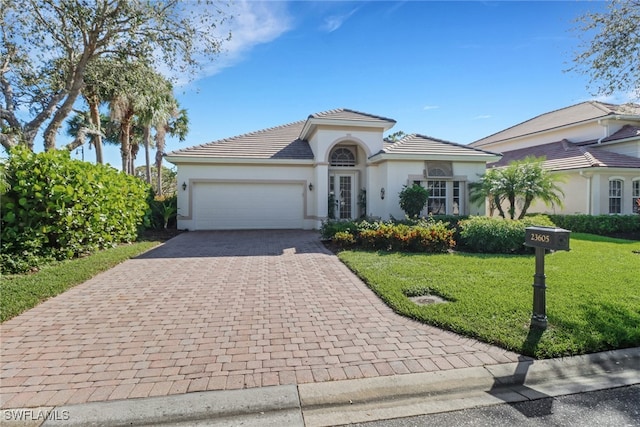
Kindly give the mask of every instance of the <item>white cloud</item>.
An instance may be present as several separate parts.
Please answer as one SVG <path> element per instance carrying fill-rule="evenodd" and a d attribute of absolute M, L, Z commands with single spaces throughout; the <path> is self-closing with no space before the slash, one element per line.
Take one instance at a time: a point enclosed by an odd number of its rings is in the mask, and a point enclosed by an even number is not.
<path fill-rule="evenodd" d="M 596 101 L 605 103 L 616 104 L 622 104 L 634 102 L 638 102 L 640 98 L 640 91 L 637 93 L 631 91 L 624 93 L 617 93 L 609 95 L 602 95 L 581 99 L 577 102 Z"/>
<path fill-rule="evenodd" d="M 329 16 L 324 19 L 324 23 L 321 27 L 322 30 L 328 32 L 332 32 L 340 28 L 344 23 L 346 21 L 360 8 L 356 8 L 345 14 L 339 15 L 333 15 Z"/>
<path fill-rule="evenodd" d="M 241 0 L 230 3 L 230 9 L 224 12 L 233 17 L 224 22 L 218 29 L 218 37 L 225 38 L 231 32 L 231 39 L 222 43 L 222 51 L 219 56 L 212 60 L 207 60 L 195 79 L 196 80 L 211 76 L 242 61 L 250 50 L 255 46 L 273 41 L 292 28 L 292 19 L 287 9 L 287 4 L 283 2 Z M 188 84 L 188 79 L 178 76 L 178 86 Z"/>
<path fill-rule="evenodd" d="M 423 110 L 430 110 L 439 109 L 440 107 L 441 106 L 433 105 L 427 105 L 423 107 Z"/>
<path fill-rule="evenodd" d="M 492 117 L 491 115 L 479 115 L 473 118 L 475 120 L 481 120 L 488 119 Z"/>

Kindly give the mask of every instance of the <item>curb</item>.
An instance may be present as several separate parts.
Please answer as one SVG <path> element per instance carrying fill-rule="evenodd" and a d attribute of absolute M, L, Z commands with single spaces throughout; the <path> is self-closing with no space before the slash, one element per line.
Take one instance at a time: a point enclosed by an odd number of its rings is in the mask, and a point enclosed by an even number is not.
<path fill-rule="evenodd" d="M 1 426 L 126 426 L 159 425 L 186 426 L 294 426 L 321 427 L 437 413 L 505 403 L 511 403 L 632 385 L 640 383 L 640 347 L 573 357 L 545 360 L 532 360 L 525 357 L 519 362 L 498 365 L 383 377 L 224 391 L 197 392 L 180 395 L 90 403 L 49 408 L 3 410 Z M 12 414 L 26 413 L 32 417 L 29 422 L 8 421 L 7 410 Z M 37 421 L 35 415 L 41 416 Z"/>
<path fill-rule="evenodd" d="M 548 360 L 533 360 L 523 357 L 521 362 L 436 372 L 321 383 L 302 384 L 298 386 L 303 414 L 306 427 L 322 427 L 444 412 L 505 403 L 510 403 L 631 385 L 640 383 L 640 347 L 588 355 Z"/>

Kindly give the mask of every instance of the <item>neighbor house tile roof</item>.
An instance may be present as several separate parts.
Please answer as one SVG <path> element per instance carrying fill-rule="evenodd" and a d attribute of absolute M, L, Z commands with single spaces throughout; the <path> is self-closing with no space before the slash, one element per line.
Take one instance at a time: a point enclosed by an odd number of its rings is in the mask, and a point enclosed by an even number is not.
<path fill-rule="evenodd" d="M 447 155 L 451 156 L 460 155 L 495 156 L 500 154 L 498 154 L 464 145 L 431 137 L 418 134 L 410 134 L 393 143 L 385 142 L 383 150 L 384 153 L 395 154 L 439 155 Z"/>
<path fill-rule="evenodd" d="M 488 165 L 491 167 L 500 167 L 505 166 L 514 161 L 523 159 L 530 156 L 539 157 L 546 157 L 543 165 L 546 169 L 555 170 L 566 170 L 596 167 L 627 168 L 640 168 L 640 158 L 620 154 L 609 151 L 600 146 L 594 145 L 587 146 L 575 144 L 565 140 L 556 142 L 504 152 L 502 157 L 499 161 Z"/>
<path fill-rule="evenodd" d="M 627 125 L 625 125 L 619 130 L 610 136 L 602 140 L 602 142 L 607 142 L 637 137 L 640 137 L 640 126 Z"/>
<path fill-rule="evenodd" d="M 635 115 L 640 117 L 640 105 L 636 104 L 627 104 L 619 105 L 611 104 L 595 101 L 589 101 L 546 113 L 471 143 L 472 146 L 479 147 L 492 143 L 505 140 L 516 137 L 527 135 L 568 125 L 587 121 L 612 115 Z"/>

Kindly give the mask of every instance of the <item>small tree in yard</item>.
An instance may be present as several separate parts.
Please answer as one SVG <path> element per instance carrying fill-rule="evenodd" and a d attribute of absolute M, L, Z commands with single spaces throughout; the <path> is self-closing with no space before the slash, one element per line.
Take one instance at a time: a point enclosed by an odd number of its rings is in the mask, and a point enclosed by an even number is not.
<path fill-rule="evenodd" d="M 534 200 L 542 200 L 545 204 L 562 206 L 562 198 L 564 194 L 558 184 L 560 177 L 551 173 L 542 166 L 544 158 L 528 157 L 522 160 L 515 161 L 502 168 L 491 169 L 484 174 L 478 183 L 474 183 L 470 186 L 471 194 L 469 199 L 473 202 L 483 202 L 487 198 L 499 212 L 501 217 L 507 217 L 501 205 L 505 201 L 509 203 L 507 211 L 510 219 L 516 219 L 516 205 L 522 205 L 518 219 L 523 219 Z"/>
<path fill-rule="evenodd" d="M 411 186 L 404 186 L 402 190 L 399 194 L 400 200 L 400 206 L 407 216 L 411 218 L 418 217 L 426 205 L 428 198 L 428 190 L 418 184 L 414 184 Z"/>

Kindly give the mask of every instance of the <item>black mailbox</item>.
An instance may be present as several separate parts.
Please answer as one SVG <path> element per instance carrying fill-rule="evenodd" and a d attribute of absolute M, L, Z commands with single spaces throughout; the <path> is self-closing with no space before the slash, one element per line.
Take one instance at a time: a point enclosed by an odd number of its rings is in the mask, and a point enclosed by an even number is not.
<path fill-rule="evenodd" d="M 525 246 L 536 247 L 554 250 L 570 250 L 569 245 L 569 241 L 570 231 L 564 229 L 552 227 L 541 227 L 538 226 L 534 227 L 527 227 L 525 230 Z"/>

